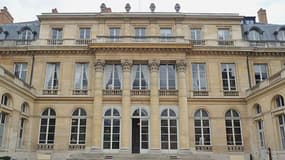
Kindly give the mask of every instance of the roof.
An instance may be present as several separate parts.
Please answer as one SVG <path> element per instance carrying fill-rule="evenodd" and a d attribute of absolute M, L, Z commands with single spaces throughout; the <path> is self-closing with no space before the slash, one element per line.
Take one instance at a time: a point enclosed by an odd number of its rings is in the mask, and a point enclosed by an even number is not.
<path fill-rule="evenodd" d="M 39 35 L 40 27 L 40 22 L 38 21 L 31 21 L 29 22 L 22 22 L 18 23 L 2 24 L 0 26 L 0 35 L 4 33 L 8 35 L 7 36 L 6 38 L 4 36 L 0 36 L 0 40 L 3 40 L 5 38 L 5 40 L 14 40 L 18 39 L 18 35 L 19 31 L 20 31 L 27 28 L 31 30 L 34 34 L 35 35 L 35 39 L 38 39 Z"/>

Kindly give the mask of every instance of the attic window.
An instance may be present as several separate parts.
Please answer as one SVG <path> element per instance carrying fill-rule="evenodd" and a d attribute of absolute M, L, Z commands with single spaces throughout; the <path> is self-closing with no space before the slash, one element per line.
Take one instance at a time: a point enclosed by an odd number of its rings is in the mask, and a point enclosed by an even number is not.
<path fill-rule="evenodd" d="M 256 30 L 251 30 L 250 32 L 249 30 L 248 39 L 248 40 L 259 41 L 261 40 L 261 35 L 262 37 L 261 33 Z"/>
<path fill-rule="evenodd" d="M 281 41 L 285 41 L 285 29 L 281 30 L 280 30 L 277 35 L 277 39 Z"/>

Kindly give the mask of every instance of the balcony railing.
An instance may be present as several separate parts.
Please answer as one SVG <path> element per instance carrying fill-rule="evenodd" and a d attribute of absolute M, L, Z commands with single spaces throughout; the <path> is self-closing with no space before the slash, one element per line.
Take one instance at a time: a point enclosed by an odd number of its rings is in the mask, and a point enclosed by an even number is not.
<path fill-rule="evenodd" d="M 43 95 L 58 95 L 58 89 L 44 89 L 43 91 Z"/>
<path fill-rule="evenodd" d="M 208 91 L 193 91 L 193 96 L 208 96 L 208 94 L 209 96 Z"/>
<path fill-rule="evenodd" d="M 193 46 L 198 45 L 202 45 L 200 46 L 205 45 L 205 40 L 190 40 L 190 44 L 195 45 Z"/>
<path fill-rule="evenodd" d="M 162 96 L 178 96 L 178 90 L 172 89 L 166 90 L 168 89 L 160 89 L 159 91 L 159 95 Z"/>
<path fill-rule="evenodd" d="M 41 150 L 53 150 L 54 146 L 53 144 L 38 144 L 38 149 Z"/>
<path fill-rule="evenodd" d="M 85 144 L 70 144 L 69 146 L 69 150 L 84 150 L 85 148 Z"/>
<path fill-rule="evenodd" d="M 48 45 L 62 45 L 63 44 L 63 40 L 61 39 L 48 39 L 47 42 Z"/>
<path fill-rule="evenodd" d="M 92 43 L 92 40 L 91 39 L 79 39 L 75 41 L 76 45 L 89 45 L 87 44 Z"/>
<path fill-rule="evenodd" d="M 281 48 L 285 47 L 285 41 L 265 41 L 261 40 L 259 41 L 249 41 L 249 46 L 253 47 L 257 47 L 270 48 L 283 47 Z"/>
<path fill-rule="evenodd" d="M 146 36 L 142 37 L 130 36 L 117 36 L 113 37 L 109 36 L 97 36 L 96 43 L 116 42 L 123 42 L 121 43 L 127 42 L 131 42 L 138 43 L 142 42 L 147 43 L 151 42 L 151 43 L 172 42 L 170 43 L 179 42 L 186 42 L 188 41 L 184 39 L 184 36 L 170 36 L 166 37 L 156 36 Z"/>
<path fill-rule="evenodd" d="M 204 151 L 208 152 L 212 151 L 212 146 L 208 145 L 196 145 L 195 147 L 197 151 Z"/>
<path fill-rule="evenodd" d="M 233 46 L 234 45 L 234 41 L 232 40 L 219 40 L 218 43 L 218 45 L 229 46 Z"/>
<path fill-rule="evenodd" d="M 88 95 L 88 90 L 85 90 L 81 89 L 83 90 L 79 89 L 74 89 L 73 91 L 73 95 Z"/>
<path fill-rule="evenodd" d="M 244 148 L 242 145 L 229 145 L 231 146 L 227 146 L 228 151 L 231 152 L 243 152 Z"/>
<path fill-rule="evenodd" d="M 223 91 L 225 97 L 226 96 L 239 96 L 239 91 Z"/>
<path fill-rule="evenodd" d="M 122 90 L 120 89 L 105 89 L 107 90 L 103 90 L 103 95 L 114 96 L 121 96 L 122 94 Z"/>
<path fill-rule="evenodd" d="M 31 45 L 32 40 L 17 40 L 16 43 L 16 45 Z"/>
<path fill-rule="evenodd" d="M 150 90 L 143 89 L 139 90 L 141 89 L 132 89 L 131 92 L 131 96 L 150 96 Z"/>

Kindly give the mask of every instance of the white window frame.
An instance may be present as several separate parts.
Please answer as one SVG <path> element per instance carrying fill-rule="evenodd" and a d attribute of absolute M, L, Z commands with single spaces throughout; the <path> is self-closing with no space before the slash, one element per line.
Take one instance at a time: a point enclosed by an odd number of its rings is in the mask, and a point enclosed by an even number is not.
<path fill-rule="evenodd" d="M 52 39 L 55 40 L 62 40 L 63 34 L 63 28 L 52 28 L 52 33 L 51 33 L 52 35 Z"/>
<path fill-rule="evenodd" d="M 264 121 L 261 119 L 256 121 L 257 130 L 259 145 L 261 149 L 266 149 L 265 137 L 264 132 Z"/>
<path fill-rule="evenodd" d="M 46 69 L 45 80 L 44 89 L 59 89 L 60 72 L 60 63 L 47 63 L 46 65 Z M 51 86 L 50 87 L 52 88 L 49 88 L 48 83 L 49 80 L 47 80 L 48 76 L 47 73 L 48 75 L 48 66 L 53 67 L 54 67 L 54 70 L 52 72 L 51 82 Z M 57 87 L 54 83 L 55 79 L 53 78 L 55 78 L 55 74 L 57 74 Z M 58 70 L 58 74 L 57 72 Z"/>
<path fill-rule="evenodd" d="M 86 138 L 87 122 L 87 115 L 85 110 L 81 108 L 77 108 L 77 110 L 76 108 L 72 114 L 71 122 L 70 134 L 69 145 L 85 145 L 86 143 Z M 72 143 L 71 137 L 72 139 L 72 134 L 75 134 L 72 131 L 72 127 L 74 127 L 74 124 L 73 126 L 72 124 L 72 120 L 75 120 L 73 119 L 79 120 L 76 122 L 79 122 L 75 126 L 77 128 L 77 132 L 75 133 L 76 135 L 76 142 L 74 143 Z M 84 143 L 80 143 L 80 137 L 79 139 L 80 134 L 83 134 L 79 132 L 81 127 L 85 127 L 85 131 L 84 133 L 85 137 L 84 139 Z M 84 120 L 85 120 L 85 126 L 83 125 L 81 125 L 81 121 Z M 75 111 L 77 111 L 78 109 L 78 113 L 77 115 L 73 115 Z M 86 115 L 81 115 L 84 114 Z"/>
<path fill-rule="evenodd" d="M 79 35 L 80 33 L 79 38 L 82 40 L 89 40 L 91 37 L 91 29 L 87 27 L 83 28 L 83 27 L 79 29 Z M 82 32 L 83 30 L 83 35 L 81 34 Z"/>
<path fill-rule="evenodd" d="M 225 125 L 226 129 L 229 128 L 232 130 L 232 134 L 233 140 L 232 139 L 233 144 L 228 144 L 228 141 L 226 136 L 226 140 L 228 146 L 236 146 L 237 144 L 235 136 L 236 135 L 235 128 L 236 128 L 234 124 L 234 120 L 239 120 L 240 130 L 241 134 L 240 132 L 241 140 L 241 144 L 238 144 L 238 146 L 242 146 L 243 144 L 243 134 L 242 129 L 240 116 L 238 112 L 234 110 L 232 109 L 231 109 L 226 112 L 226 113 L 230 111 L 231 115 L 231 117 L 229 117 L 225 116 L 225 122 L 226 124 L 226 120 L 231 120 L 231 126 L 227 127 L 229 126 Z M 238 114 L 238 117 L 234 117 L 233 112 L 234 111 Z M 227 137 L 228 135 L 228 134 L 226 131 L 226 135 Z"/>
<path fill-rule="evenodd" d="M 146 28 L 144 27 L 136 27 L 135 30 L 135 38 L 145 38 L 146 36 Z"/>
<path fill-rule="evenodd" d="M 223 79 L 224 81 L 223 76 L 223 75 L 222 76 L 222 83 L 223 91 L 237 91 L 237 87 L 236 74 L 235 64 L 233 63 L 223 63 L 221 64 L 221 68 L 223 68 L 222 66 L 225 65 L 226 65 L 226 67 L 227 79 L 224 80 L 227 80 L 228 86 L 228 90 L 225 90 L 224 88 Z M 230 70 L 230 65 L 234 66 L 233 67 L 233 71 L 231 71 L 234 75 L 234 79 L 230 79 L 230 73 L 229 68 Z M 231 87 L 231 80 L 234 80 L 235 82 L 235 86 L 232 86 L 236 89 L 234 90 L 232 90 Z M 222 75 L 223 73 L 223 72 L 222 70 L 221 73 Z"/>
<path fill-rule="evenodd" d="M 147 69 L 147 75 L 144 75 L 144 79 L 146 82 L 146 86 L 142 86 L 142 80 L 141 73 L 143 73 L 143 69 L 142 67 L 144 66 L 149 67 L 145 64 L 134 64 L 132 67 L 132 75 L 131 88 L 134 89 L 133 83 L 136 79 L 136 76 L 137 71 L 133 69 L 136 66 L 140 67 L 139 68 L 139 90 L 143 89 L 141 88 L 143 87 L 147 87 L 144 89 L 149 89 L 149 83 L 150 85 L 149 81 L 150 77 L 149 69 Z M 135 75 L 133 75 L 134 73 Z"/>
<path fill-rule="evenodd" d="M 112 77 L 111 81 L 112 80 L 111 86 L 106 86 L 108 82 L 106 81 L 109 81 L 109 77 L 108 79 L 106 74 L 109 74 L 106 71 L 106 69 L 104 69 L 104 83 L 103 85 L 104 89 L 115 89 L 115 69 L 118 65 L 119 68 L 117 68 L 118 75 L 119 77 L 118 76 L 120 83 L 120 88 L 118 89 L 122 89 L 122 84 L 123 80 L 122 73 L 122 66 L 118 64 L 108 64 L 104 66 L 104 68 L 108 66 L 109 65 L 113 66 L 112 67 L 111 74 L 112 74 L 111 78 Z"/>
<path fill-rule="evenodd" d="M 198 109 L 194 114 L 194 133 L 195 139 L 194 137 L 195 145 L 210 146 L 212 145 L 211 128 L 210 125 L 210 121 L 208 113 L 203 109 Z M 209 143 L 211 144 L 205 144 L 205 140 L 204 137 L 205 133 L 204 132 L 204 128 L 209 128 L 209 135 L 210 139 Z M 200 128 L 201 130 L 201 142 L 198 143 L 200 144 L 196 144 L 196 128 Z M 204 120 L 208 121 L 209 126 L 204 126 L 203 122 Z M 201 125 L 197 126 L 196 127 L 195 121 L 198 120 L 199 120 Z M 202 111 L 203 113 L 203 111 L 207 113 L 207 117 L 204 117 Z M 197 117 L 195 116 L 198 111 L 199 113 L 199 117 Z"/>
<path fill-rule="evenodd" d="M 55 141 L 56 122 L 56 112 L 54 110 L 55 114 L 55 115 L 50 115 L 50 111 L 54 109 L 51 108 L 47 108 L 42 112 L 40 120 L 39 135 L 38 140 L 38 144 L 49 144 L 53 145 Z M 51 119 L 55 119 L 54 129 L 53 136 L 54 134 L 53 143 L 48 143 L 48 135 L 49 131 L 48 133 L 50 126 L 50 121 Z M 47 119 L 46 130 L 45 134 L 44 132 L 45 136 L 44 143 L 40 143 L 41 140 L 40 139 L 41 132 L 40 131 L 42 125 L 41 121 L 43 120 L 41 119 Z M 42 115 L 47 109 L 48 111 L 48 115 Z"/>
<path fill-rule="evenodd" d="M 89 64 L 87 63 L 76 63 L 75 66 L 74 82 L 74 89 L 77 90 L 88 90 L 89 78 Z M 79 75 L 77 74 L 81 74 L 78 76 L 80 77 L 79 80 L 80 85 L 78 89 L 76 86 L 77 82 L 76 77 Z M 84 74 L 86 74 L 86 76 L 87 80 L 86 78 L 87 84 L 85 89 L 83 84 L 84 80 Z M 81 68 L 80 69 L 80 73 L 75 72 L 77 71 L 77 67 Z M 85 71 L 86 73 L 83 72 Z"/>
<path fill-rule="evenodd" d="M 22 31 L 21 31 L 19 35 L 19 40 L 32 40 L 33 38 L 33 34 L 31 30 L 27 29 L 26 29 Z"/>
<path fill-rule="evenodd" d="M 281 41 L 285 41 L 285 30 L 283 29 L 279 31 L 277 35 L 278 40 Z"/>
<path fill-rule="evenodd" d="M 24 81 L 26 81 L 27 75 L 27 63 L 23 62 L 17 62 L 15 63 L 14 64 L 14 75 L 18 78 Z M 19 65 L 19 72 L 18 70 L 19 75 L 17 77 L 16 72 L 17 65 Z M 23 73 L 25 76 L 26 77 L 23 77 Z M 24 73 L 25 71 L 25 75 Z"/>
<path fill-rule="evenodd" d="M 278 122 L 277 122 L 279 130 L 280 140 L 280 145 L 282 150 L 285 150 L 285 115 L 283 114 L 282 114 L 278 116 Z M 281 117 L 281 121 L 280 123 L 280 119 Z M 284 135 L 281 134 L 283 133 Z"/>
<path fill-rule="evenodd" d="M 169 69 L 168 66 L 171 65 L 175 66 L 174 67 L 174 74 L 175 78 L 174 76 L 175 85 L 173 89 L 174 90 L 178 89 L 177 88 L 177 80 L 176 65 L 174 64 L 160 64 L 159 69 L 159 88 L 162 90 L 171 90 L 169 88 L 169 75 L 168 77 L 169 73 Z M 162 66 L 165 65 L 166 67 L 166 75 L 162 77 L 165 78 L 166 82 L 166 88 L 164 88 L 162 89 L 161 86 L 161 82 L 160 84 L 162 76 L 161 75 L 161 66 Z M 172 91 L 172 88 L 171 89 Z"/>
<path fill-rule="evenodd" d="M 23 118 L 20 118 L 19 132 L 18 135 L 18 142 L 17 145 L 18 143 L 17 147 L 19 148 L 22 148 L 24 144 L 23 141 L 24 143 L 24 139 L 25 127 L 26 119 L 22 117 Z"/>
<path fill-rule="evenodd" d="M 10 99 L 8 95 L 7 94 L 3 94 L 1 98 L 1 104 L 5 106 L 9 106 L 9 103 Z"/>
<path fill-rule="evenodd" d="M 254 76 L 255 80 L 256 85 L 257 84 L 267 79 L 268 77 L 268 65 L 266 64 L 254 64 L 254 75 L 258 74 L 260 77 L 260 79 L 256 79 L 256 76 Z M 265 67 L 266 71 L 266 77 L 263 77 L 262 67 Z M 256 69 L 258 70 L 255 70 Z"/>
<path fill-rule="evenodd" d="M 277 95 L 275 98 L 275 104 L 276 108 L 284 107 L 284 97 L 280 95 Z"/>
<path fill-rule="evenodd" d="M 206 75 L 207 77 L 206 70 L 206 64 L 204 63 L 192 63 L 191 68 L 192 66 L 192 86 L 193 90 L 197 91 L 201 91 L 205 90 L 206 92 L 207 88 L 207 79 Z M 194 80 L 194 72 L 198 73 L 197 74 L 198 85 L 198 89 L 195 89 L 194 84 L 195 83 Z M 202 89 L 201 86 L 202 81 L 201 80 L 201 75 L 204 74 L 205 80 L 205 89 Z M 201 72 L 200 69 L 200 65 L 204 65 L 205 70 L 203 71 L 205 72 Z M 193 65 L 197 65 L 197 69 L 195 72 L 194 69 Z"/>
<path fill-rule="evenodd" d="M 7 115 L 7 114 L 2 111 L 1 113 L 0 111 L 0 127 L 4 128 L 2 129 L 3 133 L 2 132 L 2 137 L 0 137 L 1 138 L 0 141 L 0 147 L 3 148 L 5 147 L 5 143 L 6 131 Z"/>
<path fill-rule="evenodd" d="M 261 35 L 257 30 L 253 29 L 254 30 L 249 31 L 248 36 L 248 40 L 255 41 L 260 41 L 262 39 L 261 36 Z"/>
<path fill-rule="evenodd" d="M 190 39 L 195 41 L 199 41 L 202 40 L 202 29 L 200 28 L 190 28 Z"/>

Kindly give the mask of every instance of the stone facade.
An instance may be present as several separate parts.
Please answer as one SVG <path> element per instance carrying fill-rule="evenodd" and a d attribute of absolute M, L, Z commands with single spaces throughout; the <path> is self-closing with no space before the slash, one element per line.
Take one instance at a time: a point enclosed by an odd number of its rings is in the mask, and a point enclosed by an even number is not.
<path fill-rule="evenodd" d="M 1 144 L 0 156 L 10 156 L 16 159 L 119 159 L 135 159 L 140 157 L 132 152 L 139 152 L 146 159 L 173 159 L 177 158 L 188 159 L 247 160 L 251 157 L 258 159 L 271 155 L 274 160 L 283 160 L 285 156 L 279 120 L 285 113 L 284 101 L 277 104 L 276 97 L 285 97 L 285 72 L 284 68 L 285 58 L 285 48 L 268 46 L 263 47 L 253 46 L 244 38 L 240 23 L 243 17 L 236 14 L 203 14 L 157 13 L 45 13 L 38 17 L 41 23 L 39 37 L 26 43 L 6 44 L 5 40 L 0 45 L 0 95 L 8 97 L 8 102 L 1 105 L 2 115 L 5 115 L 4 132 Z M 14 76 L 16 63 L 26 63 L 26 78 L 19 81 L 19 75 Z M 257 75 L 256 65 L 267 65 L 266 76 L 256 85 Z M 261 148 L 257 124 L 259 120 L 263 120 L 263 132 L 265 144 Z M 200 132 L 196 114 L 206 110 L 207 116 Z M 55 118 L 54 131 L 46 131 L 42 120 L 46 118 L 50 126 Z M 200 29 L 201 38 L 196 40 L 191 37 L 193 29 Z M 77 125 L 80 133 L 72 129 L 78 118 L 87 122 L 83 125 Z M 165 122 L 171 123 L 166 130 L 168 139 L 162 139 L 164 131 L 162 125 Z M 22 117 L 24 120 L 23 141 L 19 141 Z M 116 138 L 107 139 L 108 135 L 116 136 L 116 128 L 119 128 L 118 148 Z M 138 28 L 144 28 L 144 37 L 137 37 Z M 195 70 L 196 63 L 204 66 L 203 71 Z M 90 32 L 88 38 L 80 38 L 84 32 Z M 133 137 L 137 136 L 135 129 L 139 132 L 139 143 Z M 226 120 L 230 120 L 232 127 L 226 127 Z M 47 80 L 49 73 L 53 74 L 52 81 Z M 197 73 L 205 75 L 194 80 Z M 256 113 L 258 103 L 261 107 L 261 111 Z M 227 119 L 227 113 L 232 115 L 234 119 Z M 79 135 L 73 140 L 73 131 Z M 135 86 L 135 78 L 139 79 L 138 86 Z M 108 130 L 107 120 L 113 128 Z M 87 82 L 79 80 L 80 74 Z M 80 109 L 79 116 L 73 111 Z M 26 110 L 21 109 L 25 101 Z M 119 125 L 115 126 L 115 120 L 119 120 Z M 209 129 L 210 140 L 206 138 Z M 48 65 L 54 67 L 50 72 Z M 136 151 L 136 142 L 140 144 Z M 87 115 L 80 115 L 84 110 Z M 55 136 L 49 139 L 50 134 Z M 81 132 L 84 138 L 80 138 Z M 241 140 L 237 140 L 240 134 Z M 267 152 L 270 147 L 271 153 Z"/>

